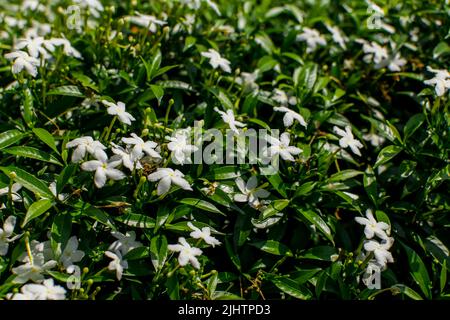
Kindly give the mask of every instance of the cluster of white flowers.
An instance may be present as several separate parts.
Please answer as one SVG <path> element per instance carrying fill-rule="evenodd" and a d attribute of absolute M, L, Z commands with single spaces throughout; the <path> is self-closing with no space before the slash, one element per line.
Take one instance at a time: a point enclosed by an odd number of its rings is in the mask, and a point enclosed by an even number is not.
<path fill-rule="evenodd" d="M 363 45 L 363 51 L 365 55 L 363 58 L 364 62 L 369 63 L 374 63 L 376 69 L 379 69 L 387 67 L 389 71 L 396 72 L 401 71 L 401 68 L 406 65 L 406 59 L 402 58 L 399 52 L 390 55 L 387 48 L 385 46 L 381 46 L 377 43 L 373 41 L 369 42 L 363 39 L 359 39 L 355 41 Z"/>
<path fill-rule="evenodd" d="M 194 268 L 198 269 L 200 268 L 200 264 L 197 258 L 199 256 L 203 253 L 201 249 L 191 246 L 184 237 L 180 237 L 177 244 L 168 245 L 168 249 L 173 252 L 179 252 L 178 261 L 180 266 L 184 266 L 190 263 Z M 192 222 L 188 222 L 188 226 L 193 230 L 189 235 L 194 239 L 202 240 L 213 247 L 222 243 L 212 236 L 211 235 L 211 229 L 208 227 L 204 227 L 201 229 L 195 226 Z"/>
<path fill-rule="evenodd" d="M 446 93 L 449 88 L 450 90 L 450 73 L 446 70 L 434 69 L 430 67 L 426 67 L 428 71 L 434 73 L 435 75 L 432 79 L 426 80 L 423 82 L 427 85 L 431 85 L 435 86 L 435 91 L 437 96 L 442 96 Z"/>
<path fill-rule="evenodd" d="M 327 43 L 325 38 L 320 34 L 318 30 L 309 28 L 308 27 L 304 27 L 301 34 L 297 35 L 296 41 L 306 42 L 307 46 L 307 50 L 306 51 L 307 53 L 311 53 L 315 51 L 319 46 L 326 46 Z"/>
<path fill-rule="evenodd" d="M 390 225 L 384 222 L 379 222 L 375 219 L 371 210 L 370 209 L 366 211 L 366 217 L 355 217 L 356 222 L 364 226 L 364 232 L 366 239 L 363 246 L 367 253 L 361 257 L 365 258 L 369 254 L 373 254 L 373 258 L 369 260 L 366 271 L 367 276 L 371 275 L 374 270 L 378 270 L 380 272 L 387 268 L 387 263 L 391 263 L 394 262 L 393 256 L 389 250 L 392 246 L 394 242 L 394 238 L 390 237 L 390 232 L 391 228 Z M 374 240 L 375 235 L 381 241 Z"/>
<path fill-rule="evenodd" d="M 209 50 L 205 52 L 201 52 L 201 56 L 208 58 L 209 60 L 210 65 L 215 69 L 219 68 L 220 67 L 224 72 L 231 73 L 230 61 L 226 59 L 221 57 L 220 53 L 213 49 L 209 49 Z"/>
<path fill-rule="evenodd" d="M 81 54 L 71 45 L 70 41 L 64 38 L 52 38 L 47 40 L 40 36 L 32 36 L 34 37 L 21 38 L 14 47 L 15 51 L 5 54 L 5 58 L 9 60 L 13 60 L 12 71 L 13 74 L 17 74 L 24 70 L 33 77 L 37 77 L 37 67 L 39 67 L 43 61 L 49 60 L 53 57 L 52 54 L 55 51 L 56 47 L 63 46 L 63 53 L 68 56 L 81 59 Z M 26 48 L 28 52 L 20 50 Z"/>
<path fill-rule="evenodd" d="M 117 240 L 112 243 L 109 247 L 105 254 L 108 258 L 112 259 L 108 265 L 108 269 L 116 272 L 116 276 L 118 280 L 121 280 L 124 270 L 128 268 L 128 262 L 124 258 L 125 255 L 134 249 L 142 246 L 142 242 L 136 241 L 136 235 L 134 231 L 127 232 L 123 234 L 117 231 L 110 232 Z"/>
<path fill-rule="evenodd" d="M 157 27 L 159 26 L 163 26 L 167 24 L 167 22 L 156 18 L 155 16 L 150 15 L 146 15 L 139 13 L 138 12 L 136 16 L 128 16 L 124 18 L 127 20 L 141 27 L 147 28 L 150 32 L 154 33 L 157 31 Z"/>
<path fill-rule="evenodd" d="M 335 126 L 334 125 L 333 131 L 341 137 L 339 141 L 339 146 L 340 144 L 341 148 L 345 148 L 349 147 L 355 155 L 361 156 L 361 153 L 359 149 L 363 147 L 362 143 L 358 140 L 354 138 L 350 125 L 345 127 L 345 131 Z"/>
<path fill-rule="evenodd" d="M 65 300 L 66 296 L 66 290 L 61 286 L 54 284 L 54 279 L 46 279 L 40 284 L 35 283 L 31 284 L 26 284 L 21 287 L 20 293 L 11 294 L 11 293 L 7 295 L 7 298 L 11 300 Z"/>

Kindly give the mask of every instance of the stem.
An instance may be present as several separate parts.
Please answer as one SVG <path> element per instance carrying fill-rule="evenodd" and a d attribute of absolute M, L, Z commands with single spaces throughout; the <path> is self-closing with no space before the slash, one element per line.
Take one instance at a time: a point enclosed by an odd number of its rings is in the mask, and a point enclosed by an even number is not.
<path fill-rule="evenodd" d="M 12 191 L 13 181 L 14 181 L 11 177 L 10 179 L 8 193 L 8 205 L 11 209 L 13 206 Z"/>
<path fill-rule="evenodd" d="M 108 128 L 104 138 L 104 141 L 109 142 L 108 140 L 111 132 L 112 130 L 112 128 L 117 118 L 117 116 L 114 116 L 111 122 L 109 127 Z"/>
<path fill-rule="evenodd" d="M 30 246 L 29 241 L 29 237 L 27 234 L 25 237 L 25 243 L 27 254 L 29 258 L 30 264 L 33 265 L 34 263 L 33 257 L 32 255 Z"/>

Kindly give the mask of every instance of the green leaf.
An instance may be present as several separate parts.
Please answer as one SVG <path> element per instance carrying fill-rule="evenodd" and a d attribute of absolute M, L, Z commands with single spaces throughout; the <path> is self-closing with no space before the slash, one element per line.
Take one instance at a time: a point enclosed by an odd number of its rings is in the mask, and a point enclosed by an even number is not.
<path fill-rule="evenodd" d="M 430 287 L 431 283 L 428 272 L 422 260 L 418 254 L 412 249 L 406 245 L 400 242 L 404 248 L 406 252 L 411 275 L 420 288 L 427 298 L 431 299 L 432 295 Z"/>
<path fill-rule="evenodd" d="M 0 167 L 0 170 L 4 172 L 9 177 L 13 171 L 15 174 L 14 182 L 15 181 L 23 185 L 27 189 L 35 193 L 41 197 L 45 197 L 51 199 L 55 198 L 45 182 L 37 178 L 33 175 L 19 168 L 12 166 L 7 167 Z"/>
<path fill-rule="evenodd" d="M 109 227 L 114 230 L 116 230 L 116 228 L 113 222 L 110 218 L 108 214 L 102 210 L 99 209 L 93 206 L 88 205 L 90 206 L 89 207 L 83 211 L 83 215 L 92 218 L 97 221 Z"/>
<path fill-rule="evenodd" d="M 153 79 L 156 73 L 159 69 L 161 64 L 162 58 L 161 51 L 159 50 L 158 49 L 156 53 L 152 58 L 152 60 L 150 65 L 149 74 L 149 81 Z"/>
<path fill-rule="evenodd" d="M 83 87 L 89 88 L 95 91 L 95 92 L 99 92 L 99 89 L 95 82 L 89 77 L 79 72 L 72 72 L 72 76 L 77 80 L 80 82 Z"/>
<path fill-rule="evenodd" d="M 47 92 L 47 95 L 55 95 L 70 96 L 84 98 L 85 96 L 80 90 L 77 86 L 71 85 L 67 85 L 65 86 L 61 86 L 53 89 Z"/>
<path fill-rule="evenodd" d="M 274 285 L 287 294 L 301 300 L 308 300 L 312 298 L 312 293 L 305 287 L 296 283 L 294 280 L 284 277 L 278 277 L 271 280 Z"/>
<path fill-rule="evenodd" d="M 313 189 L 314 189 L 317 184 L 317 182 L 311 181 L 303 184 L 297 188 L 295 193 L 294 196 L 295 197 L 303 196 L 305 195 L 309 195 Z"/>
<path fill-rule="evenodd" d="M 268 240 L 266 241 L 262 241 L 256 242 L 249 244 L 265 252 L 276 255 L 284 255 L 292 257 L 293 255 L 292 251 L 285 245 L 277 241 L 272 240 Z"/>
<path fill-rule="evenodd" d="M 53 136 L 46 130 L 42 128 L 33 128 L 32 130 L 35 135 L 43 142 L 47 145 L 53 150 L 57 153 L 59 154 L 58 149 L 57 151 L 55 140 Z"/>
<path fill-rule="evenodd" d="M 388 162 L 397 155 L 403 150 L 400 146 L 391 145 L 382 149 L 379 154 L 375 164 L 374 169 L 381 165 L 382 165 Z"/>
<path fill-rule="evenodd" d="M 220 211 L 217 207 L 210 203 L 206 201 L 194 198 L 185 198 L 178 201 L 180 203 L 189 205 L 202 210 L 226 216 L 223 212 Z"/>
<path fill-rule="evenodd" d="M 38 160 L 51 163 L 62 166 L 61 162 L 55 157 L 51 155 L 36 148 L 24 146 L 16 146 L 18 147 L 13 147 L 1 150 L 3 151 L 3 152 L 14 155 Z"/>
<path fill-rule="evenodd" d="M 131 227 L 141 228 L 146 229 L 153 229 L 155 226 L 155 221 L 153 218 L 140 214 L 125 214 L 115 218 L 115 220 L 125 224 Z"/>
<path fill-rule="evenodd" d="M 287 207 L 290 202 L 290 201 L 286 199 L 281 199 L 283 200 L 278 200 L 272 201 L 262 213 L 261 216 L 261 220 L 263 220 L 273 216 L 277 214 L 281 211 L 286 207 Z"/>
<path fill-rule="evenodd" d="M 129 251 L 123 258 L 128 261 L 135 260 L 143 259 L 149 257 L 150 255 L 150 250 L 148 247 L 142 246 L 140 247 L 134 248 Z"/>
<path fill-rule="evenodd" d="M 183 51 L 186 51 L 193 46 L 194 46 L 197 40 L 195 37 L 191 36 L 187 36 L 185 40 Z"/>
<path fill-rule="evenodd" d="M 170 299 L 173 300 L 179 300 L 180 298 L 179 291 L 180 293 L 178 277 L 176 273 L 169 277 L 168 277 L 166 282 L 165 285 L 167 289 L 167 293 Z"/>
<path fill-rule="evenodd" d="M 285 185 L 281 178 L 279 174 L 277 174 L 279 173 L 267 176 L 268 181 L 270 182 L 273 187 L 277 190 L 280 195 L 285 198 L 288 198 L 287 195 L 285 188 Z"/>
<path fill-rule="evenodd" d="M 51 236 L 50 240 L 52 249 L 57 258 L 61 255 L 64 249 L 71 234 L 72 226 L 72 218 L 70 214 L 66 213 L 61 213 L 56 215 L 53 221 L 51 229 Z"/>
<path fill-rule="evenodd" d="M 295 74 L 294 75 L 294 79 L 295 85 L 300 87 L 300 89 L 307 89 L 309 92 L 313 89 L 316 82 L 317 81 L 318 65 L 314 63 L 308 63 L 296 70 Z"/>
<path fill-rule="evenodd" d="M 25 88 L 23 94 L 24 92 L 23 105 L 23 117 L 25 121 L 29 128 L 33 127 L 34 122 L 35 120 L 35 116 L 33 104 L 33 97 L 30 89 L 29 88 Z"/>
<path fill-rule="evenodd" d="M 0 133 L 0 150 L 20 141 L 23 138 L 27 135 L 19 131 L 20 130 L 12 129 L 14 130 L 9 130 L 2 133 Z"/>
<path fill-rule="evenodd" d="M 392 291 L 401 293 L 406 295 L 410 298 L 414 300 L 423 300 L 423 298 L 415 291 L 407 286 L 406 286 L 402 284 L 397 284 L 391 287 L 391 289 Z"/>
<path fill-rule="evenodd" d="M 409 137 L 422 125 L 425 120 L 426 119 L 424 114 L 420 113 L 421 114 L 417 114 L 410 118 L 403 129 L 404 133 L 404 138 L 405 140 Z"/>
<path fill-rule="evenodd" d="M 21 226 L 23 228 L 27 223 L 43 214 L 47 211 L 52 207 L 52 200 L 46 199 L 42 199 L 35 202 L 34 202 L 28 209 L 24 220 Z"/>
<path fill-rule="evenodd" d="M 337 254 L 337 252 L 336 248 L 329 246 L 318 246 L 310 249 L 302 253 L 299 257 L 300 258 L 316 260 L 331 261 L 332 261 L 332 256 Z"/>
<path fill-rule="evenodd" d="M 433 58 L 436 59 L 440 57 L 442 55 L 450 54 L 450 46 L 444 41 L 442 41 L 434 48 L 433 53 Z"/>
<path fill-rule="evenodd" d="M 310 223 L 314 225 L 324 234 L 326 238 L 332 242 L 334 244 L 333 236 L 332 236 L 330 228 L 320 216 L 312 210 L 301 209 L 297 209 L 296 211 L 299 215 L 300 217 L 304 218 Z"/>
<path fill-rule="evenodd" d="M 447 270 L 446 261 L 443 262 L 445 263 L 443 263 L 440 275 L 440 292 L 443 293 L 446 285 L 447 283 Z"/>
<path fill-rule="evenodd" d="M 219 100 L 219 101 L 224 108 L 227 109 L 233 110 L 233 104 L 230 99 L 223 90 L 216 88 L 212 88 L 208 90 L 215 95 L 214 96 Z"/>
<path fill-rule="evenodd" d="M 62 170 L 58 177 L 56 181 L 56 189 L 58 194 L 62 191 L 64 187 L 75 173 L 77 171 L 78 165 L 76 164 L 69 164 Z"/>
<path fill-rule="evenodd" d="M 361 171 L 350 169 L 346 169 L 348 170 L 343 170 L 334 174 L 329 177 L 328 182 L 334 182 L 343 181 L 354 177 L 358 175 L 363 174 L 363 172 Z"/>
<path fill-rule="evenodd" d="M 185 82 L 176 80 L 166 80 L 164 81 L 158 81 L 156 84 L 164 89 L 168 88 L 177 89 L 195 92 L 195 89 L 189 84 Z"/>
<path fill-rule="evenodd" d="M 221 166 L 211 169 L 209 173 L 208 171 L 207 177 L 211 178 L 211 180 L 224 180 L 233 179 L 238 177 L 241 176 L 241 172 L 240 172 L 238 167 L 236 166 Z"/>
<path fill-rule="evenodd" d="M 266 32 L 261 31 L 255 36 L 255 42 L 258 44 L 270 55 L 276 50 L 276 48 L 270 37 L 265 33 Z"/>
<path fill-rule="evenodd" d="M 153 93 L 157 99 L 158 101 L 158 105 L 160 105 L 164 94 L 164 91 L 162 87 L 157 85 L 150 85 L 150 87 Z"/>
<path fill-rule="evenodd" d="M 364 174 L 363 179 L 363 184 L 366 192 L 370 199 L 374 205 L 377 205 L 378 198 L 377 183 L 375 174 L 371 166 L 369 165 Z"/>
<path fill-rule="evenodd" d="M 167 258 L 168 252 L 168 245 L 167 238 L 163 235 L 152 237 L 150 246 L 151 260 L 153 265 L 156 271 L 160 270 L 162 269 Z"/>
<path fill-rule="evenodd" d="M 382 222 L 384 222 L 388 224 L 389 225 L 391 225 L 391 222 L 387 214 L 384 212 L 380 210 L 376 210 L 375 214 L 377 221 Z"/>

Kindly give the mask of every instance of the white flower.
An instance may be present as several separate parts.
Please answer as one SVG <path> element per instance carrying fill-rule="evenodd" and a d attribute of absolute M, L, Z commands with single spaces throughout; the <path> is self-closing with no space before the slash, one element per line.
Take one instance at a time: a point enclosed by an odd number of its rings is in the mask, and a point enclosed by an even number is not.
<path fill-rule="evenodd" d="M 133 152 L 127 149 L 125 149 L 111 142 L 112 148 L 112 152 L 121 159 L 123 165 L 131 171 L 135 170 L 134 169 L 134 168 L 138 169 L 142 169 L 142 166 L 139 161 L 142 157 L 136 158 Z"/>
<path fill-rule="evenodd" d="M 75 58 L 82 58 L 80 52 L 75 49 L 71 44 L 70 41 L 64 38 L 52 38 L 50 39 L 45 41 L 45 44 L 48 50 L 52 52 L 55 50 L 55 46 L 63 46 L 63 53 L 68 56 L 71 56 Z"/>
<path fill-rule="evenodd" d="M 346 44 L 347 38 L 343 35 L 341 31 L 338 27 L 334 27 L 327 25 L 326 26 L 328 30 L 332 35 L 333 41 L 338 44 L 341 48 L 345 50 L 346 48 Z"/>
<path fill-rule="evenodd" d="M 307 124 L 302 115 L 286 107 L 274 107 L 273 110 L 276 111 L 280 112 L 284 112 L 285 114 L 283 118 L 283 122 L 285 127 L 290 127 L 294 122 L 294 120 L 297 120 L 300 124 L 306 128 Z"/>
<path fill-rule="evenodd" d="M 31 257 L 32 257 L 34 261 L 38 259 L 42 261 L 42 265 L 45 261 L 54 260 L 54 256 L 53 251 L 49 240 L 41 242 L 34 240 L 32 240 L 30 244 L 31 253 Z M 19 258 L 18 260 L 25 263 L 30 263 L 30 257 L 27 252 L 24 252 Z"/>
<path fill-rule="evenodd" d="M 430 67 L 427 67 L 427 71 L 435 73 L 435 75 L 432 79 L 426 80 L 425 79 L 424 84 L 429 85 L 434 85 L 435 87 L 435 91 L 437 96 L 442 96 L 446 93 L 447 89 L 450 89 L 450 74 L 447 70 L 439 69 L 434 69 Z"/>
<path fill-rule="evenodd" d="M 107 112 L 111 115 L 117 115 L 120 121 L 125 124 L 130 125 L 131 125 L 131 121 L 135 121 L 136 120 L 130 113 L 126 112 L 125 105 L 124 103 L 120 101 L 116 104 L 110 102 L 105 100 L 101 100 L 104 105 L 108 106 Z"/>
<path fill-rule="evenodd" d="M 18 193 L 22 187 L 23 186 L 19 183 L 13 183 L 12 187 L 11 188 L 11 192 L 12 200 L 15 202 L 20 202 L 22 201 L 22 197 Z M 0 188 L 0 196 L 8 195 L 9 193 L 9 186 L 2 188 Z"/>
<path fill-rule="evenodd" d="M 105 9 L 99 0 L 73 0 L 74 3 L 81 5 L 82 6 L 80 7 L 87 8 L 93 16 L 97 18 L 100 17 L 100 12 L 101 12 Z"/>
<path fill-rule="evenodd" d="M 161 157 L 159 153 L 154 150 L 157 146 L 157 143 L 152 141 L 145 141 L 134 133 L 132 133 L 130 138 L 122 138 L 122 140 L 125 144 L 134 146 L 132 150 L 132 152 L 135 158 L 140 159 L 143 157 L 143 152 L 152 157 L 157 159 L 161 159 Z"/>
<path fill-rule="evenodd" d="M 265 156 L 273 158 L 275 156 L 280 155 L 283 160 L 290 161 L 295 161 L 293 155 L 299 155 L 302 151 L 300 148 L 288 145 L 290 144 L 290 134 L 286 132 L 281 134 L 280 139 L 270 136 L 268 136 L 268 142 L 272 145 L 264 152 Z"/>
<path fill-rule="evenodd" d="M 82 260 L 85 254 L 82 250 L 78 250 L 78 244 L 79 246 L 78 240 L 76 236 L 72 236 L 68 241 L 65 248 L 60 257 L 60 261 L 66 269 L 70 266 Z"/>
<path fill-rule="evenodd" d="M 201 55 L 209 59 L 209 62 L 214 69 L 216 69 L 219 67 L 225 72 L 230 73 L 231 71 L 230 65 L 230 61 L 226 59 L 221 57 L 221 56 L 218 52 L 213 49 L 210 49 L 206 52 L 201 52 Z"/>
<path fill-rule="evenodd" d="M 239 176 L 235 181 L 236 185 L 241 193 L 234 194 L 234 200 L 238 202 L 248 202 L 250 206 L 255 207 L 259 206 L 259 198 L 266 198 L 271 194 L 266 190 L 257 186 L 258 181 L 256 176 L 251 176 L 247 182 L 247 183 Z"/>
<path fill-rule="evenodd" d="M 190 157 L 192 153 L 198 150 L 198 147 L 194 146 L 195 145 L 190 144 L 189 137 L 189 133 L 184 130 L 179 130 L 171 137 L 165 137 L 170 141 L 168 144 L 168 148 L 172 153 L 172 159 L 175 164 L 179 164 L 183 165 L 186 163 L 191 164 L 191 159 Z"/>
<path fill-rule="evenodd" d="M 170 168 L 158 168 L 156 172 L 153 173 L 148 176 L 148 180 L 153 182 L 158 181 L 157 192 L 158 196 L 166 193 L 170 190 L 171 184 L 175 184 L 185 190 L 193 191 L 188 181 L 184 179 L 184 174 L 178 170 L 174 170 Z"/>
<path fill-rule="evenodd" d="M 75 163 L 78 162 L 84 158 L 86 154 L 86 152 L 90 154 L 94 157 L 99 160 L 103 160 L 107 159 L 107 155 L 104 150 L 107 148 L 103 144 L 89 136 L 85 136 L 83 137 L 77 138 L 67 143 L 66 146 L 68 148 L 72 148 L 76 147 L 71 157 L 71 161 Z"/>
<path fill-rule="evenodd" d="M 380 265 L 384 266 L 389 262 L 394 262 L 394 260 L 391 253 L 388 251 L 391 247 L 395 239 L 391 238 L 387 238 L 389 239 L 382 240 L 382 242 L 381 243 L 377 241 L 373 240 L 369 240 L 364 243 L 364 249 L 369 252 L 373 252 L 376 260 Z"/>
<path fill-rule="evenodd" d="M 110 160 L 100 159 L 102 160 L 93 160 L 85 162 L 81 165 L 81 169 L 85 171 L 95 171 L 94 181 L 97 188 L 102 188 L 105 184 L 107 179 L 117 180 L 121 180 L 125 178 L 125 174 L 121 171 L 115 168 L 121 164 L 121 160 L 111 158 Z"/>
<path fill-rule="evenodd" d="M 181 3 L 187 5 L 189 8 L 197 10 L 200 9 L 202 1 L 203 2 L 204 2 L 208 5 L 220 16 L 221 14 L 216 4 L 210 0 L 180 0 Z"/>
<path fill-rule="evenodd" d="M 39 255 L 33 257 L 33 262 L 29 261 L 17 267 L 12 269 L 12 272 L 17 276 L 13 279 L 13 283 L 19 283 L 19 284 L 28 282 L 30 280 L 34 282 L 40 282 L 45 279 L 43 273 L 55 267 L 57 263 L 56 261 L 52 260 L 45 262 L 44 257 Z"/>
<path fill-rule="evenodd" d="M 366 214 L 366 218 L 360 217 L 355 217 L 355 220 L 360 224 L 365 226 L 364 232 L 367 239 L 371 239 L 375 235 L 383 239 L 387 239 L 390 228 L 390 227 L 387 223 L 383 222 L 377 222 L 373 215 L 372 211 L 367 209 Z"/>
<path fill-rule="evenodd" d="M 49 186 L 49 189 L 56 198 L 60 201 L 64 201 L 68 196 L 68 194 L 58 194 L 57 191 L 57 184 L 54 180 Z"/>
<path fill-rule="evenodd" d="M 377 147 L 381 145 L 385 142 L 385 138 L 381 136 L 374 133 L 368 133 L 363 135 L 363 139 L 370 142 L 372 146 Z"/>
<path fill-rule="evenodd" d="M 134 231 L 126 232 L 126 234 L 123 234 L 117 231 L 112 231 L 111 233 L 117 240 L 112 243 L 108 249 L 109 250 L 115 252 L 119 251 L 122 255 L 126 254 L 130 251 L 135 248 L 141 247 L 142 243 L 138 241 L 136 241 L 136 235 Z"/>
<path fill-rule="evenodd" d="M 395 56 L 394 56 L 387 61 L 387 66 L 389 70 L 393 72 L 397 72 L 401 71 L 401 67 L 403 67 L 408 62 L 403 58 L 401 57 L 400 53 L 396 53 Z"/>
<path fill-rule="evenodd" d="M 133 23 L 142 27 L 148 28 L 153 34 L 157 31 L 157 25 L 162 26 L 166 24 L 167 24 L 167 22 L 160 20 L 155 17 L 151 15 L 146 15 L 138 13 L 137 12 L 137 16 L 127 16 L 126 19 Z"/>
<path fill-rule="evenodd" d="M 21 72 L 24 68 L 32 77 L 36 77 L 37 73 L 37 66 L 39 66 L 39 60 L 33 57 L 30 57 L 27 52 L 21 51 L 15 51 L 4 55 L 6 56 L 4 57 L 9 60 L 14 60 L 12 68 L 12 72 L 13 74 L 17 74 Z"/>
<path fill-rule="evenodd" d="M 11 296 L 11 300 L 64 300 L 65 298 L 66 290 L 61 286 L 54 284 L 54 279 L 45 279 L 42 284 L 27 284 L 21 287 L 21 293 L 18 293 Z"/>
<path fill-rule="evenodd" d="M 195 239 L 202 239 L 206 242 L 205 243 L 209 244 L 213 247 L 215 247 L 215 245 L 219 245 L 222 243 L 215 238 L 211 236 L 211 229 L 208 227 L 203 227 L 201 230 L 193 225 L 190 221 L 186 224 L 194 231 L 190 233 L 191 237 Z"/>
<path fill-rule="evenodd" d="M 191 247 L 184 237 L 180 237 L 178 240 L 179 244 L 172 245 L 168 245 L 168 248 L 170 251 L 179 252 L 179 256 L 178 259 L 180 266 L 184 266 L 190 263 L 194 268 L 198 269 L 200 268 L 200 264 L 196 256 L 200 256 L 202 254 L 202 250 L 199 250 L 201 249 L 195 247 Z"/>
<path fill-rule="evenodd" d="M 4 221 L 3 228 L 4 229 L 0 228 L 0 256 L 3 256 L 7 254 L 9 247 L 9 243 L 15 240 L 19 236 L 13 237 L 11 239 L 16 222 L 16 217 L 14 216 L 10 216 Z"/>
<path fill-rule="evenodd" d="M 235 121 L 235 116 L 233 112 L 233 110 L 229 109 L 225 112 L 221 111 L 216 106 L 213 110 L 220 114 L 223 121 L 228 124 L 230 128 L 235 134 L 239 134 L 239 130 L 238 127 L 245 127 L 245 124 L 242 123 L 236 120 Z"/>
<path fill-rule="evenodd" d="M 341 138 L 339 141 L 340 147 L 345 148 L 350 147 L 353 153 L 359 156 L 361 156 L 361 154 L 359 148 L 362 148 L 363 146 L 359 140 L 355 139 L 352 133 L 351 127 L 349 126 L 345 126 L 345 131 L 335 126 L 334 125 L 333 129 L 335 133 L 341 136 Z"/>
<path fill-rule="evenodd" d="M 307 47 L 307 53 L 310 53 L 316 50 L 318 45 L 319 46 L 324 46 L 326 45 L 326 41 L 325 39 L 317 30 L 304 27 L 301 34 L 297 35 L 296 40 L 299 41 L 306 41 Z"/>
<path fill-rule="evenodd" d="M 259 87 L 256 81 L 259 75 L 258 70 L 257 70 L 252 73 L 242 72 L 239 77 L 236 78 L 236 83 L 244 87 L 245 90 L 252 91 L 258 90 Z"/>
<path fill-rule="evenodd" d="M 116 251 L 116 252 L 107 251 L 106 250 L 105 255 L 110 258 L 113 259 L 108 265 L 108 269 L 112 271 L 116 270 L 116 276 L 118 280 L 121 280 L 123 274 L 123 270 L 128 268 L 128 263 L 125 259 L 124 261 L 123 258 L 120 252 Z"/>
<path fill-rule="evenodd" d="M 288 96 L 283 90 L 278 89 L 274 89 L 272 99 L 277 102 L 283 106 L 285 106 L 288 104 L 292 105 L 296 105 L 297 104 L 297 100 L 296 97 L 292 96 Z"/>
<path fill-rule="evenodd" d="M 381 46 L 375 42 L 367 42 L 366 40 L 361 39 L 356 41 L 362 44 L 363 44 L 363 53 L 364 51 L 365 55 L 363 58 L 364 62 L 368 63 L 372 62 L 377 65 L 380 64 L 385 61 L 389 58 L 388 52 L 386 48 Z"/>
<path fill-rule="evenodd" d="M 29 37 L 27 38 L 23 38 L 19 39 L 15 46 L 15 48 L 20 50 L 26 47 L 30 56 L 30 57 L 37 58 L 40 56 L 45 59 L 49 58 L 50 56 L 45 46 L 45 39 L 42 37 Z"/>

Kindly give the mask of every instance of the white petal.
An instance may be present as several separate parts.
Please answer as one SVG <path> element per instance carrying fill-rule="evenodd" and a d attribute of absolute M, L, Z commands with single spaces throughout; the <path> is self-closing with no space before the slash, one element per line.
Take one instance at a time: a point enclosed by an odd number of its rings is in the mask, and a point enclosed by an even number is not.
<path fill-rule="evenodd" d="M 100 167 L 104 164 L 103 163 L 97 160 L 93 160 L 85 162 L 81 165 L 81 167 L 83 171 L 93 171 L 98 170 L 96 169 Z"/>
<path fill-rule="evenodd" d="M 104 168 L 98 168 L 96 171 L 94 179 L 95 184 L 97 188 L 101 188 L 105 185 L 106 181 L 106 173 Z"/>
<path fill-rule="evenodd" d="M 167 193 L 170 189 L 171 183 L 171 178 L 169 177 L 163 177 L 159 182 L 157 188 L 157 194 L 160 195 Z"/>

